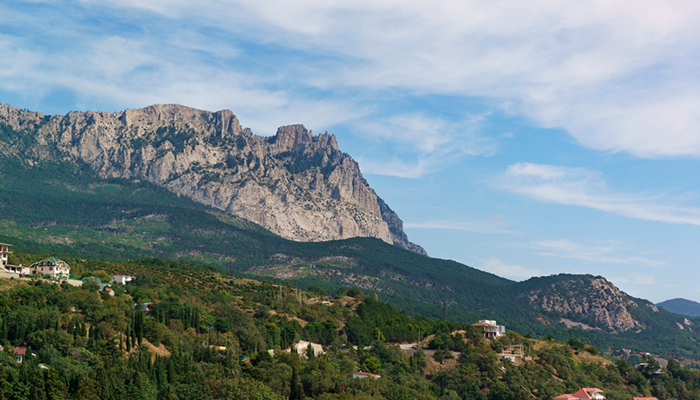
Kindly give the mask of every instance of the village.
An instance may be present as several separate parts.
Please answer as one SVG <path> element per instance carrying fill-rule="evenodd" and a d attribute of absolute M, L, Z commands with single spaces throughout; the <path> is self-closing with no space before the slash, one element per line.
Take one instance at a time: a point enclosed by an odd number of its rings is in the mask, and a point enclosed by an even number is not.
<path fill-rule="evenodd" d="M 49 257 L 27 266 L 9 264 L 12 244 L 0 243 L 0 278 L 12 278 L 24 280 L 31 280 L 37 278 L 43 278 L 53 283 L 66 283 L 76 286 L 82 286 L 83 280 L 72 278 L 69 264 L 64 261 L 54 257 Z M 501 346 L 498 354 L 501 361 L 518 365 L 528 361 L 533 361 L 532 357 L 526 353 L 523 345 L 509 345 Z M 496 320 L 481 320 L 470 325 L 476 328 L 483 329 L 483 338 L 491 340 L 496 340 L 506 335 L 506 326 L 497 324 Z M 587 387 L 580 387 L 574 393 L 555 396 L 552 400 L 585 399 L 605 400 L 602 389 Z M 319 356 L 325 353 L 324 347 L 320 344 L 301 340 L 284 351 L 289 352 L 298 352 L 302 357 L 313 356 Z M 115 296 L 112 285 L 125 285 L 137 278 L 129 275 L 114 275 L 109 283 L 98 282 L 99 291 L 103 292 L 110 296 Z M 414 343 L 399 345 L 400 349 L 409 356 L 420 349 L 430 358 L 436 350 L 430 350 L 428 343 L 433 337 L 429 337 Z M 35 353 L 27 354 L 28 349 L 25 345 L 6 349 L 14 354 L 14 358 L 17 363 L 22 363 L 25 358 L 30 355 L 36 357 Z M 360 370 L 351 374 L 352 379 L 362 379 L 367 378 L 380 379 L 381 375 Z M 142 312 L 146 315 L 150 315 L 152 303 L 134 304 L 134 308 Z M 227 350 L 226 346 L 209 345 L 208 339 L 204 345 L 214 351 L 221 356 Z M 444 358 L 440 363 L 440 369 L 456 367 L 454 356 L 459 357 L 458 353 L 452 352 L 453 358 L 447 366 Z M 309 300 L 327 306 L 332 306 L 333 302 L 319 298 L 313 298 Z M 634 397 L 633 400 L 658 400 L 654 397 Z M 246 355 L 240 359 L 245 362 L 250 362 Z M 49 367 L 42 364 L 39 368 L 48 369 Z M 274 357 L 273 349 L 267 351 Z M 636 367 L 644 367 L 648 364 L 640 364 Z M 92 276 L 84 279 L 96 279 Z M 7 350 L 0 346 L 0 351 Z M 659 369 L 658 373 L 664 373 Z"/>

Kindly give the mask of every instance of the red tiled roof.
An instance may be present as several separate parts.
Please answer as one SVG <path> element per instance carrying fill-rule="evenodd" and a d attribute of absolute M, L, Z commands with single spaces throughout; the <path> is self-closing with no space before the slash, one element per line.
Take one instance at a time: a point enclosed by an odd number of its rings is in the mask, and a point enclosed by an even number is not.
<path fill-rule="evenodd" d="M 353 374 L 357 374 L 370 376 L 375 377 L 381 377 L 381 375 L 369 373 L 363 372 L 359 371 L 361 372 L 353 372 Z"/>
<path fill-rule="evenodd" d="M 584 387 L 586 388 L 581 388 L 576 392 L 572 394 L 563 394 L 554 398 L 553 400 L 578 399 L 589 399 L 593 398 L 590 393 L 602 393 L 602 390 L 597 388 L 592 388 Z"/>
<path fill-rule="evenodd" d="M 27 350 L 26 348 L 15 348 L 10 351 L 12 351 L 16 353 L 14 354 L 21 355 L 25 355 Z"/>

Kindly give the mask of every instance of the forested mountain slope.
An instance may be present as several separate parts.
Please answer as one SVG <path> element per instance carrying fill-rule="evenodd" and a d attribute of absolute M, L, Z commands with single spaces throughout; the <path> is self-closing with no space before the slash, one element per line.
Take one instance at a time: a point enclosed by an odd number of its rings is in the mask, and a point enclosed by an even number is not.
<path fill-rule="evenodd" d="M 317 289 L 312 293 L 289 287 L 231 277 L 204 266 L 164 259 L 143 259 L 126 263 L 67 258 L 76 274 L 86 278 L 82 288 L 34 279 L 21 281 L 0 278 L 0 360 L 0 399 L 20 399 L 202 399 L 273 400 L 292 399 L 357 400 L 548 399 L 564 393 L 574 393 L 580 386 L 600 388 L 609 400 L 655 395 L 660 399 L 691 399 L 700 396 L 700 371 L 686 369 L 672 358 L 659 376 L 656 361 L 638 370 L 623 360 L 614 361 L 599 356 L 596 348 L 573 338 L 562 344 L 549 338 L 533 339 L 512 331 L 498 340 L 486 340 L 479 329 L 436 319 L 412 317 L 357 290 L 348 289 L 349 296 L 330 298 Z M 100 291 L 94 277 L 106 280 L 115 273 L 136 275 L 136 280 L 125 286 L 113 285 L 115 296 Z M 522 345 L 526 357 L 515 356 L 515 363 L 500 358 L 500 354 L 507 345 Z M 291 348 L 301 340 L 322 344 L 323 353 L 303 348 Z M 379 375 L 378 379 L 353 379 L 353 372 L 360 370 Z M 397 345 L 413 341 L 419 333 L 428 338 L 413 347 Z M 14 254 L 22 262 L 31 262 L 42 255 Z M 146 313 L 133 303 L 151 303 Z M 15 361 L 22 352 L 23 362 Z"/>

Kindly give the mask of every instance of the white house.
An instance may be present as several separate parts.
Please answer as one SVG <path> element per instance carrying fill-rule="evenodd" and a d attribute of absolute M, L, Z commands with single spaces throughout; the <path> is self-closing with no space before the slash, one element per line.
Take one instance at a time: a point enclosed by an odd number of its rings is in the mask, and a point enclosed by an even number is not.
<path fill-rule="evenodd" d="M 31 273 L 30 267 L 26 267 L 22 265 L 16 266 L 18 265 L 6 265 L 6 270 L 11 273 L 15 273 L 23 275 L 27 275 Z"/>
<path fill-rule="evenodd" d="M 505 326 L 497 325 L 496 320 L 480 320 L 480 322 L 470 325 L 476 327 L 483 327 L 484 331 L 484 338 L 494 338 L 499 337 L 505 335 Z"/>
<path fill-rule="evenodd" d="M 134 276 L 120 275 L 114 275 L 111 283 L 115 283 L 124 285 L 129 282 L 135 279 L 135 277 Z"/>
<path fill-rule="evenodd" d="M 8 244 L 0 243 L 0 265 L 1 267 L 6 269 L 8 265 L 9 261 L 9 256 L 10 252 L 9 247 L 12 245 Z"/>
<path fill-rule="evenodd" d="M 54 257 L 49 258 L 35 263 L 30 266 L 31 273 L 37 275 L 51 275 L 64 277 L 68 277 L 70 273 L 70 268 L 68 264 L 64 261 L 58 259 Z"/>

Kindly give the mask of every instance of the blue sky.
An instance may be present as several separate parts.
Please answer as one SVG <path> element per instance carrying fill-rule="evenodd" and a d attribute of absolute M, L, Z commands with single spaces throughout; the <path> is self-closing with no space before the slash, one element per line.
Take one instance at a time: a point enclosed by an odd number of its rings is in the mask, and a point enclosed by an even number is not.
<path fill-rule="evenodd" d="M 562 272 L 603 275 L 628 293 L 657 302 L 680 296 L 700 302 L 700 239 L 700 24 L 700 3 L 650 1 L 504 2 L 482 1 L 296 1 L 155 0 L 9 1 L 0 4 L 0 102 L 49 114 L 91 110 L 116 111 L 159 103 L 177 103 L 209 110 L 230 109 L 258 135 L 272 135 L 278 126 L 302 123 L 315 132 L 336 133 L 341 149 L 356 158 L 370 184 L 404 220 L 409 237 L 435 257 L 448 258 L 516 280 Z"/>

